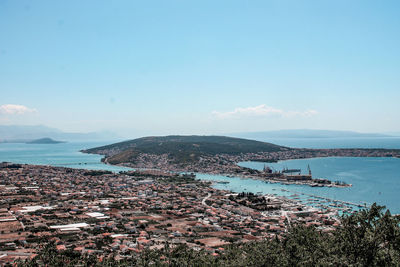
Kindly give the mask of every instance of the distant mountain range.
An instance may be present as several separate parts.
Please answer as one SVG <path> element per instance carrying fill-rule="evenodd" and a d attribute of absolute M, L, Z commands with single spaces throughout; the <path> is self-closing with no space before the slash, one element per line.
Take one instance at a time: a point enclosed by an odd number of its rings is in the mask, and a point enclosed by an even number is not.
<path fill-rule="evenodd" d="M 369 138 L 376 137 L 393 137 L 390 135 L 375 133 L 362 133 L 350 131 L 319 130 L 299 129 L 297 130 L 282 130 L 259 132 L 248 132 L 227 134 L 230 136 L 242 138 L 246 138 L 262 140 L 268 138 L 354 138 L 371 137 Z"/>
<path fill-rule="evenodd" d="M 400 132 L 389 132 L 385 133 L 385 134 L 396 137 L 400 137 Z"/>
<path fill-rule="evenodd" d="M 65 132 L 58 129 L 49 127 L 42 125 L 37 125 L 33 126 L 27 125 L 0 125 L 0 143 L 24 143 L 43 138 L 50 138 L 55 140 L 72 141 L 106 141 L 121 140 L 121 137 L 109 131 L 82 133 Z M 252 139 L 261 141 L 265 141 L 271 138 L 347 138 L 378 137 L 387 137 L 400 136 L 400 133 L 389 133 L 385 134 L 373 133 L 362 133 L 350 131 L 317 130 L 304 129 L 300 129 L 298 130 L 281 130 L 257 132 L 245 132 L 225 134 L 227 136 L 241 138 Z"/>
<path fill-rule="evenodd" d="M 52 128 L 46 126 L 40 125 L 33 126 L 23 125 L 0 125 L 0 142 L 20 142 L 25 143 L 34 140 L 44 138 L 49 138 L 57 140 L 74 141 L 104 141 L 115 140 L 119 139 L 118 136 L 110 132 L 101 132 L 79 133 L 74 133 L 64 132 L 58 129 Z"/>

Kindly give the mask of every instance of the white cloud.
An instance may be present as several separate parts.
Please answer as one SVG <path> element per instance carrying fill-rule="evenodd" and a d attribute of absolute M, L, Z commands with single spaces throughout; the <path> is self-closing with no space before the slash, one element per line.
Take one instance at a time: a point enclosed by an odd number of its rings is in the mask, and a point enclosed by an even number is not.
<path fill-rule="evenodd" d="M 223 119 L 232 118 L 255 117 L 277 116 L 286 117 L 294 117 L 298 116 L 309 117 L 318 114 L 318 112 L 314 110 L 300 111 L 287 111 L 262 104 L 257 106 L 252 107 L 240 108 L 242 107 L 236 108 L 232 111 L 224 112 L 213 111 L 212 114 L 218 118 Z"/>
<path fill-rule="evenodd" d="M 11 104 L 5 104 L 0 106 L 0 114 L 15 115 L 15 114 L 19 115 L 27 113 L 33 113 L 37 111 L 36 109 L 29 108 L 25 106 L 21 105 Z"/>

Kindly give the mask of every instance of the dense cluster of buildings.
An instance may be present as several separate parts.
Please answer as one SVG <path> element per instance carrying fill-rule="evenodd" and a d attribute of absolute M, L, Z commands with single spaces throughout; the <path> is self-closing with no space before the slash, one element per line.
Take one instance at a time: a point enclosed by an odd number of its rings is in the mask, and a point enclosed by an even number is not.
<path fill-rule="evenodd" d="M 319 227 L 322 231 L 330 231 L 339 224 L 335 209 L 319 210 L 305 206 L 293 200 L 273 195 L 257 196 L 245 194 L 235 195 L 230 192 L 213 189 L 209 183 L 187 176 L 158 171 L 123 173 L 118 174 L 57 167 L 9 164 L 5 163 L 0 165 L 0 264 L 12 262 L 17 258 L 25 258 L 34 257 L 38 249 L 48 242 L 54 242 L 58 251 L 69 250 L 85 254 L 94 254 L 100 258 L 112 255 L 117 258 L 132 257 L 146 248 L 159 249 L 167 245 L 185 244 L 194 249 L 204 249 L 217 256 L 223 250 L 225 245 L 236 242 L 244 242 L 284 236 L 289 226 L 299 222 Z"/>

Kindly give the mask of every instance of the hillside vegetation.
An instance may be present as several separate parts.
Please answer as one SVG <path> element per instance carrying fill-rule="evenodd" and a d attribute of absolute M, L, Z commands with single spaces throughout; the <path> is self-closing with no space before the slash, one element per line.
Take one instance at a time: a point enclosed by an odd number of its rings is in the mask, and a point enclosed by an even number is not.
<path fill-rule="evenodd" d="M 136 157 L 143 153 L 156 155 L 167 154 L 170 159 L 173 159 L 177 162 L 182 162 L 193 161 L 204 155 L 214 155 L 221 154 L 238 155 L 244 153 L 273 152 L 285 150 L 290 148 L 284 147 L 265 142 L 221 136 L 166 136 L 162 137 L 146 137 L 118 143 L 86 150 L 83 152 L 90 153 L 101 154 L 109 157 L 108 162 L 113 163 L 130 162 L 134 161 Z"/>

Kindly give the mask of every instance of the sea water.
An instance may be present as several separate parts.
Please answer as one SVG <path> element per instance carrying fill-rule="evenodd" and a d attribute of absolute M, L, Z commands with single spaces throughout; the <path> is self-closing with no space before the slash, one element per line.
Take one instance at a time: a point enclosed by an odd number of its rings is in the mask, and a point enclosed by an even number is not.
<path fill-rule="evenodd" d="M 295 185 L 284 186 L 291 191 L 321 196 L 333 199 L 345 201 L 360 204 L 366 203 L 368 206 L 375 202 L 381 205 L 386 205 L 393 213 L 400 213 L 400 158 L 381 158 L 329 157 L 327 158 L 319 158 L 292 160 L 283 161 L 276 163 L 265 163 L 266 166 L 278 171 L 284 168 L 295 169 L 301 169 L 303 173 L 308 172 L 308 166 L 310 166 L 313 178 L 325 178 L 334 181 L 339 180 L 353 185 L 350 187 L 341 188 L 321 187 L 315 187 Z M 264 163 L 256 162 L 243 162 L 238 165 L 260 170 L 264 167 Z"/>
<path fill-rule="evenodd" d="M 81 168 L 95 170 L 108 170 L 116 172 L 130 170 L 128 168 L 117 166 L 108 165 L 101 162 L 103 156 L 94 154 L 88 154 L 80 152 L 80 150 L 96 147 L 111 143 L 107 142 L 87 142 L 83 143 L 79 142 L 66 142 L 68 143 L 48 144 L 34 144 L 12 143 L 0 143 L 0 162 L 7 161 L 7 162 L 31 164 L 42 165 L 48 165 L 75 168 Z"/>

